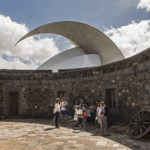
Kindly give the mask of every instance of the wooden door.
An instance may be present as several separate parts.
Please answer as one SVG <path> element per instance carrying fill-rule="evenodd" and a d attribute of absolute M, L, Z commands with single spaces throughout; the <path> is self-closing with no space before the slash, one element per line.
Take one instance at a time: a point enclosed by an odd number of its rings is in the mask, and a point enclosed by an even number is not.
<path fill-rule="evenodd" d="M 9 92 L 9 116 L 17 116 L 18 114 L 18 92 Z"/>
<path fill-rule="evenodd" d="M 115 108 L 115 104 L 116 106 L 115 101 L 115 89 L 114 88 L 112 89 L 106 89 L 106 100 L 108 104 L 109 107 L 111 108 Z"/>
<path fill-rule="evenodd" d="M 58 91 L 57 95 L 59 98 L 66 97 L 66 91 Z"/>

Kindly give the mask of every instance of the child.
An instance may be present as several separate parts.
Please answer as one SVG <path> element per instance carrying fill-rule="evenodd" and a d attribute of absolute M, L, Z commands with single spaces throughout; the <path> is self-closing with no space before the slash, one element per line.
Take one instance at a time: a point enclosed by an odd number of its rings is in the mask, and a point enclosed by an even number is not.
<path fill-rule="evenodd" d="M 87 117 L 86 112 L 85 105 L 82 105 L 82 122 L 83 128 L 85 131 L 86 123 L 86 119 Z"/>
<path fill-rule="evenodd" d="M 75 127 L 78 127 L 78 114 L 79 110 L 77 106 L 74 106 L 74 117 L 75 123 Z"/>

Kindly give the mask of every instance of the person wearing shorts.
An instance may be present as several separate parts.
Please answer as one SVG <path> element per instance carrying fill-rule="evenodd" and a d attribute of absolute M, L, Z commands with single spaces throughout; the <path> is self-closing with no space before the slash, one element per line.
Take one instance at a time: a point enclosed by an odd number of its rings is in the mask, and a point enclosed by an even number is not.
<path fill-rule="evenodd" d="M 77 105 L 75 105 L 74 108 L 74 115 L 75 127 L 78 127 L 78 121 L 79 115 L 78 114 L 79 110 Z"/>
<path fill-rule="evenodd" d="M 67 113 L 67 102 L 65 98 L 66 97 L 63 97 L 60 103 L 60 108 L 61 118 L 63 122 L 66 117 Z"/>
<path fill-rule="evenodd" d="M 85 106 L 83 104 L 82 109 L 82 122 L 83 128 L 85 131 L 86 123 L 86 118 L 87 118 Z"/>

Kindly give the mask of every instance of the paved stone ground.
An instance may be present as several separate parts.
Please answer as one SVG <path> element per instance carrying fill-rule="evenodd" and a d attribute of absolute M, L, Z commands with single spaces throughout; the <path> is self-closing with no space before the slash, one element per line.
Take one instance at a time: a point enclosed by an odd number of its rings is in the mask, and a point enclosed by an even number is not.
<path fill-rule="evenodd" d="M 109 132 L 110 133 L 104 134 L 100 134 L 99 129 L 91 125 L 88 125 L 88 129 L 87 131 L 83 131 L 79 129 L 74 129 L 72 128 L 73 124 L 70 120 L 65 123 L 61 125 L 59 129 L 55 129 L 52 123 L 52 121 L 48 120 L 38 120 L 26 119 L 22 120 L 20 119 L 18 120 L 10 119 L 8 120 L 0 120 L 0 150 L 75 150 L 128 150 L 132 149 L 141 150 L 150 150 L 150 142 L 146 140 L 147 141 L 136 141 L 129 139 L 128 135 L 113 134 Z"/>

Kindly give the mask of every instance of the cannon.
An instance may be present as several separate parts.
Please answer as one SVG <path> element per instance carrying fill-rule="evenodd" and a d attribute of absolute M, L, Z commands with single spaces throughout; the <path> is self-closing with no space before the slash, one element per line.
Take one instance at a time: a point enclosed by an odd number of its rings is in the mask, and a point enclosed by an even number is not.
<path fill-rule="evenodd" d="M 134 139 L 138 139 L 143 137 L 149 133 L 150 131 L 150 106 L 148 106 L 143 108 L 138 112 L 136 113 L 130 121 L 129 126 L 129 133 L 130 137 Z"/>

